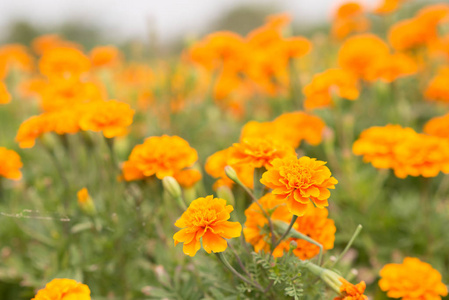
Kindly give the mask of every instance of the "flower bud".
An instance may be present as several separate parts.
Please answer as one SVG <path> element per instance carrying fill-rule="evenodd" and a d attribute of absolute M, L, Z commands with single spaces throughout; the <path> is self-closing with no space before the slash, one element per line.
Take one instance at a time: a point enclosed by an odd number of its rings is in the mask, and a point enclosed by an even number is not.
<path fill-rule="evenodd" d="M 172 176 L 167 176 L 162 179 L 163 186 L 169 195 L 175 199 L 176 199 L 180 198 L 182 194 L 180 185 L 178 183 L 175 178 L 171 177 Z"/>
<path fill-rule="evenodd" d="M 83 188 L 77 192 L 78 203 L 81 209 L 86 213 L 90 215 L 94 215 L 96 213 L 96 209 L 91 197 L 90 196 L 87 189 Z"/>
<path fill-rule="evenodd" d="M 230 166 L 226 166 L 225 168 L 225 172 L 227 176 L 228 177 L 232 180 L 237 183 L 241 182 L 240 181 L 235 170 Z"/>

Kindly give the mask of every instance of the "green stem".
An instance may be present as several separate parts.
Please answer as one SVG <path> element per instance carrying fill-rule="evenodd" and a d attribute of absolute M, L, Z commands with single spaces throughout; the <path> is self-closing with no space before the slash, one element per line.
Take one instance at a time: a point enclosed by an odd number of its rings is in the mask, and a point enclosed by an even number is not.
<path fill-rule="evenodd" d="M 290 223 L 285 231 L 281 237 L 273 244 L 272 245 L 272 250 L 273 252 L 280 243 L 283 239 L 285 239 L 290 232 L 292 228 L 298 217 L 299 216 L 294 215 Z M 281 223 L 285 224 L 284 222 Z"/>
<path fill-rule="evenodd" d="M 254 191 L 254 195 L 257 199 L 261 197 L 263 192 L 264 186 L 264 185 L 260 183 L 260 179 L 262 178 L 262 174 L 267 170 L 263 167 L 259 168 L 255 168 L 254 170 L 253 181 L 254 186 L 253 191 Z"/>
<path fill-rule="evenodd" d="M 331 267 L 332 267 L 340 261 L 342 257 L 346 254 L 361 231 L 363 227 L 359 224 L 356 229 L 354 233 L 348 243 L 344 249 L 337 258 L 331 265 Z"/>
<path fill-rule="evenodd" d="M 294 229 L 292 229 L 290 233 L 290 235 L 291 237 L 301 239 L 306 241 L 319 247 L 318 264 L 319 265 L 323 264 L 322 263 L 323 254 L 324 250 L 323 245 L 306 235 Z"/>
<path fill-rule="evenodd" d="M 226 268 L 227 268 L 236 276 L 241 280 L 250 285 L 255 287 L 261 291 L 263 292 L 264 290 L 259 284 L 252 282 L 248 279 L 242 275 L 232 267 L 225 257 L 222 252 L 218 252 L 220 253 L 215 253 L 216 255 Z"/>

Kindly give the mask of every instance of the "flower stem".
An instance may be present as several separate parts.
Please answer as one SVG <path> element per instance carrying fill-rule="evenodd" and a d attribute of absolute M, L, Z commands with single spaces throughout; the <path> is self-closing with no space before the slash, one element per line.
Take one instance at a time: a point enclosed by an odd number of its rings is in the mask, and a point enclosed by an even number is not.
<path fill-rule="evenodd" d="M 272 250 L 273 252 L 280 243 L 283 239 L 285 239 L 290 232 L 292 228 L 298 217 L 299 216 L 294 215 L 289 225 L 281 237 L 273 244 L 272 245 Z"/>
<path fill-rule="evenodd" d="M 337 258 L 331 265 L 331 267 L 332 267 L 340 261 L 341 259 L 347 252 L 350 248 L 357 237 L 363 228 L 361 224 L 359 224 L 356 229 L 354 233 L 348 243 L 344 249 Z"/>
<path fill-rule="evenodd" d="M 264 289 L 258 284 L 251 281 L 242 275 L 236 270 L 232 267 L 225 257 L 222 252 L 218 252 L 220 253 L 215 253 L 216 255 L 226 268 L 228 269 L 236 276 L 241 280 L 250 285 L 255 287 L 261 291 L 264 291 Z"/>

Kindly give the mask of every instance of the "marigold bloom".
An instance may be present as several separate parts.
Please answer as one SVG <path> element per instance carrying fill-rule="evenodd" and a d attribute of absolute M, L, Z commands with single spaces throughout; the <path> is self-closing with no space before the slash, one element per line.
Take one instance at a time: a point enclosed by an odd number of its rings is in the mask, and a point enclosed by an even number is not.
<path fill-rule="evenodd" d="M 426 134 L 443 138 L 449 139 L 449 113 L 443 116 L 433 118 L 426 123 L 423 130 Z"/>
<path fill-rule="evenodd" d="M 234 143 L 230 150 L 230 156 L 228 159 L 228 165 L 234 166 L 235 165 L 246 165 L 253 168 L 259 168 L 264 167 L 268 169 L 272 166 L 272 161 L 277 158 L 283 158 L 289 156 L 295 155 L 295 151 L 294 148 L 279 141 L 259 138 L 253 138 L 251 139 L 244 139 L 239 143 Z"/>
<path fill-rule="evenodd" d="M 20 156 L 14 151 L 8 149 L 4 147 L 0 147 L 0 176 L 6 178 L 14 180 L 19 180 L 22 178 L 22 174 L 20 171 L 23 165 L 21 161 Z"/>
<path fill-rule="evenodd" d="M 189 188 L 195 185 L 202 177 L 201 172 L 195 169 L 186 169 L 178 172 L 174 174 L 174 177 L 179 184 L 180 185 L 185 188 Z"/>
<path fill-rule="evenodd" d="M 429 264 L 421 261 L 418 258 L 406 257 L 401 264 L 388 264 L 383 267 L 380 272 L 381 279 L 379 281 L 379 285 L 380 289 L 386 292 L 388 297 L 393 298 L 400 298 L 403 300 L 413 300 L 417 299 L 428 300 L 441 300 L 441 296 L 445 296 L 449 293 L 446 285 L 441 282 L 442 278 L 441 274 Z"/>
<path fill-rule="evenodd" d="M 116 47 L 112 46 L 99 46 L 92 49 L 90 53 L 90 59 L 93 67 L 95 68 L 108 67 L 112 67 L 116 66 L 120 64 L 122 57 L 121 59 L 122 54 L 120 52 Z"/>
<path fill-rule="evenodd" d="M 204 249 L 208 253 L 212 252 L 216 253 L 225 251 L 227 247 L 227 239 L 241 236 L 242 227 L 240 223 L 227 221 L 230 219 L 230 213 L 234 210 L 232 205 L 226 205 L 226 200 L 207 195 L 207 197 L 194 200 L 189 207 L 176 222 L 175 226 L 182 229 L 173 236 L 175 243 L 175 247 L 179 243 L 183 243 L 183 251 L 185 254 L 193 257 L 201 247 L 200 238 Z"/>
<path fill-rule="evenodd" d="M 33 70 L 34 65 L 33 64 L 33 59 L 24 46 L 19 44 L 9 44 L 0 47 L 0 60 L 6 69 L 4 71 L 6 76 L 10 68 L 15 68 L 25 72 L 29 72 Z"/>
<path fill-rule="evenodd" d="M 360 33 L 368 30 L 370 26 L 369 20 L 365 17 L 364 12 L 364 8 L 357 2 L 349 1 L 339 6 L 335 13 L 333 17 L 332 30 L 332 35 L 339 40 L 343 39 L 355 31 Z"/>
<path fill-rule="evenodd" d="M 91 300 L 90 292 L 91 292 L 88 286 L 71 279 L 54 279 L 48 283 L 43 289 L 39 290 L 35 297 L 30 300 Z"/>
<path fill-rule="evenodd" d="M 326 126 L 323 120 L 317 116 L 300 111 L 295 112 L 285 113 L 276 118 L 273 122 L 278 130 L 283 131 L 284 140 L 295 148 L 299 147 L 300 143 L 304 140 L 311 145 L 318 145 L 322 139 L 322 134 Z"/>
<path fill-rule="evenodd" d="M 371 75 L 372 79 L 380 79 L 386 82 L 393 82 L 399 78 L 415 74 L 418 70 L 418 65 L 415 60 L 411 57 L 405 54 L 401 53 L 396 53 L 382 58 L 377 61 L 373 67 Z"/>
<path fill-rule="evenodd" d="M 85 107 L 84 111 L 81 116 L 79 124 L 81 129 L 87 131 L 89 130 L 97 132 L 101 131 L 106 138 L 111 138 L 125 135 L 127 132 L 127 127 L 132 124 L 134 113 L 129 104 L 114 100 L 110 100 L 108 101 L 100 101 L 88 103 Z"/>
<path fill-rule="evenodd" d="M 46 118 L 41 115 L 39 116 L 35 116 L 31 117 L 23 122 L 20 126 L 18 130 L 17 134 L 14 140 L 19 143 L 19 148 L 32 148 L 35 144 L 35 140 L 45 133 L 49 131 L 49 126 Z"/>
<path fill-rule="evenodd" d="M 43 35 L 36 38 L 32 41 L 32 48 L 35 53 L 39 55 L 41 55 L 50 50 L 54 48 L 61 47 L 69 47 L 77 49 L 82 49 L 82 48 L 79 44 L 61 39 L 58 35 L 54 34 L 45 34 L 47 35 Z"/>
<path fill-rule="evenodd" d="M 338 63 L 341 68 L 352 72 L 360 78 L 364 80 L 372 80 L 370 72 L 371 68 L 376 64 L 379 59 L 383 59 L 384 57 L 389 55 L 389 49 L 386 43 L 378 37 L 372 34 L 364 34 L 352 37 L 346 40 L 340 49 L 338 55 Z"/>
<path fill-rule="evenodd" d="M 421 23 L 417 18 L 412 18 L 404 20 L 398 22 L 391 27 L 388 34 L 388 40 L 391 45 L 395 50 L 399 51 L 403 51 L 412 49 L 417 48 L 423 46 L 431 40 L 436 37 L 436 31 L 434 28 L 430 28 Z"/>
<path fill-rule="evenodd" d="M 11 96 L 8 91 L 6 85 L 2 82 L 0 80 L 0 104 L 6 104 L 10 102 L 11 100 Z"/>
<path fill-rule="evenodd" d="M 275 159 L 272 163 L 273 167 L 262 175 L 261 183 L 272 189 L 272 193 L 278 198 L 287 202 L 287 206 L 290 212 L 298 216 L 303 216 L 306 212 L 309 202 L 312 201 L 317 207 L 322 208 L 328 205 L 328 199 L 330 195 L 329 189 L 333 189 L 338 182 L 331 174 L 330 170 L 325 166 L 326 162 L 320 161 L 304 156 L 298 159 L 295 156 L 282 159 Z"/>
<path fill-rule="evenodd" d="M 449 79 L 449 67 L 441 67 L 438 72 L 438 73 L 431 81 L 428 85 L 425 91 L 424 95 L 427 100 L 449 103 L 449 86 L 447 83 Z"/>
<path fill-rule="evenodd" d="M 39 65 L 40 72 L 52 80 L 77 80 L 84 74 L 90 70 L 90 61 L 80 50 L 69 47 L 56 47 L 49 50 L 44 53 L 40 60 Z"/>
<path fill-rule="evenodd" d="M 338 297 L 334 298 L 334 300 L 368 300 L 368 297 L 364 295 L 363 294 L 366 288 L 366 285 L 364 281 L 361 282 L 355 285 L 352 284 L 343 278 L 338 279 L 343 283 L 340 287 L 340 292 L 342 295 Z"/>
<path fill-rule="evenodd" d="M 155 136 L 147 138 L 142 144 L 135 146 L 130 155 L 127 162 L 123 165 L 123 177 L 128 181 L 140 179 L 154 175 L 159 179 L 162 179 L 166 176 L 172 176 L 181 170 L 192 166 L 197 161 L 198 157 L 197 151 L 190 146 L 187 141 L 177 136 L 170 136 L 164 135 L 160 137 Z"/>
<path fill-rule="evenodd" d="M 392 13 L 392 12 L 397 11 L 400 7 L 400 5 L 406 0 L 383 0 L 375 9 L 373 12 L 380 15 L 384 15 Z"/>
<path fill-rule="evenodd" d="M 342 69 L 329 69 L 321 73 L 315 75 L 310 83 L 303 88 L 303 92 L 306 97 L 304 101 L 304 105 L 306 109 L 311 109 L 329 106 L 333 104 L 332 97 L 334 93 L 338 97 L 350 100 L 356 100 L 359 96 L 359 91 L 358 80 L 352 73 Z"/>
<path fill-rule="evenodd" d="M 336 229 L 333 220 L 327 218 L 328 214 L 327 209 L 314 208 L 310 202 L 307 212 L 304 216 L 298 218 L 293 227 L 297 231 L 302 233 L 310 237 L 322 245 L 324 249 L 332 249 L 334 244 Z M 270 251 L 271 235 L 268 225 L 267 219 L 256 203 L 252 203 L 245 212 L 246 220 L 243 231 L 246 241 L 254 246 L 254 250 L 258 252 L 262 250 L 266 251 Z M 284 252 L 288 252 L 290 248 L 290 243 L 293 239 L 297 244 L 297 248 L 292 251 L 297 257 L 303 260 L 312 258 L 319 253 L 319 247 L 301 239 L 291 238 L 281 242 L 273 252 L 273 256 L 278 257 L 282 256 Z M 267 194 L 259 200 L 260 205 L 270 213 L 271 220 L 277 220 L 290 223 L 293 216 L 289 211 L 285 202 L 272 194 Z"/>

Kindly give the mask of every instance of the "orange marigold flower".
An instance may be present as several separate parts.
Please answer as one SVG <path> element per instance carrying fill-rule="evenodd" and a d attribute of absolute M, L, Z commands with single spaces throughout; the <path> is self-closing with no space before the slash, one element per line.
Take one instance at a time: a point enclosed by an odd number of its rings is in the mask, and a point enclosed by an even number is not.
<path fill-rule="evenodd" d="M 342 286 L 341 284 L 340 289 L 341 296 L 334 298 L 334 300 L 368 300 L 368 297 L 364 295 L 363 294 L 366 288 L 366 285 L 364 281 L 361 282 L 355 285 L 352 284 L 343 278 L 339 278 L 340 282 L 342 282 Z"/>
<path fill-rule="evenodd" d="M 403 141 L 418 134 L 411 128 L 404 128 L 399 125 L 392 125 L 390 124 L 383 127 L 372 127 L 363 131 L 358 140 L 355 141 L 352 148 L 354 154 L 359 155 L 363 155 L 364 162 L 372 164 L 375 168 L 385 169 L 389 168 L 393 168 L 395 163 L 396 158 L 394 154 L 394 150 L 397 145 Z"/>
<path fill-rule="evenodd" d="M 50 131 L 60 135 L 65 134 L 73 134 L 79 132 L 80 128 L 79 124 L 81 116 L 83 112 L 82 106 L 74 106 L 70 109 L 66 108 L 61 110 L 45 113 L 41 116 L 46 119 L 47 127 L 47 131 L 50 132 Z"/>
<path fill-rule="evenodd" d="M 98 132 L 101 131 L 106 138 L 111 138 L 125 135 L 127 132 L 127 127 L 131 125 L 135 111 L 131 108 L 129 104 L 114 100 L 110 100 L 108 101 L 97 101 L 86 104 L 79 123 L 81 129 L 87 131 L 89 130 Z"/>
<path fill-rule="evenodd" d="M 0 60 L 6 69 L 5 74 L 12 68 L 16 68 L 22 71 L 26 72 L 30 72 L 34 69 L 33 59 L 24 46 L 19 44 L 8 44 L 0 47 Z"/>
<path fill-rule="evenodd" d="M 449 139 L 449 113 L 443 116 L 433 118 L 426 123 L 423 130 L 424 132 L 425 133 L 433 136 L 437 136 L 443 138 Z"/>
<path fill-rule="evenodd" d="M 84 74 L 90 70 L 90 62 L 87 56 L 84 55 L 80 50 L 69 47 L 55 47 L 44 53 L 40 60 L 39 65 L 40 72 L 52 80 L 77 80 Z"/>
<path fill-rule="evenodd" d="M 175 244 L 183 243 L 183 251 L 185 254 L 193 257 L 201 247 L 200 238 L 204 249 L 208 254 L 212 252 L 216 253 L 225 251 L 227 247 L 227 239 L 241 236 L 242 227 L 240 223 L 227 221 L 230 219 L 230 213 L 235 209 L 230 205 L 226 205 L 226 200 L 209 196 L 208 197 L 195 199 L 189 206 L 189 207 L 176 222 L 175 226 L 182 229 L 176 233 L 173 237 Z"/>
<path fill-rule="evenodd" d="M 429 264 L 421 261 L 418 258 L 406 257 L 401 264 L 388 264 L 383 267 L 380 272 L 381 279 L 379 281 L 379 285 L 380 289 L 386 292 L 388 297 L 393 298 L 400 298 L 403 300 L 413 300 L 417 299 L 428 300 L 441 300 L 441 297 L 448 296 L 448 290 L 445 284 L 442 283 L 442 277 L 440 273 Z"/>
<path fill-rule="evenodd" d="M 225 167 L 230 165 L 229 161 L 231 153 L 231 147 L 217 152 L 209 156 L 205 164 L 205 169 L 208 174 L 213 177 L 219 179 L 214 185 L 214 190 L 221 186 L 226 186 L 231 187 L 234 182 L 229 178 L 227 176 L 225 172 Z M 244 185 L 253 188 L 253 176 L 254 168 L 246 165 L 231 165 L 234 169 L 236 171 L 237 175 Z"/>
<path fill-rule="evenodd" d="M 389 49 L 387 44 L 380 38 L 372 34 L 362 34 L 350 38 L 346 40 L 340 49 L 338 55 L 338 62 L 340 67 L 352 72 L 360 78 L 364 80 L 373 80 L 370 71 L 379 59 L 383 59 L 384 57 L 389 55 Z"/>
<path fill-rule="evenodd" d="M 310 202 L 306 215 L 299 217 L 293 226 L 295 230 L 308 236 L 322 244 L 324 249 L 332 249 L 334 244 L 336 229 L 333 220 L 327 218 L 328 214 L 327 209 L 314 208 Z M 243 231 L 246 241 L 254 246 L 254 250 L 258 252 L 262 250 L 266 251 L 270 251 L 271 235 L 267 219 L 256 203 L 252 203 L 245 212 L 246 220 Z M 272 194 L 267 194 L 259 200 L 260 205 L 269 213 L 272 220 L 277 220 L 290 223 L 293 216 L 289 211 L 285 202 Z M 297 244 L 297 248 L 292 251 L 297 257 L 303 260 L 312 258 L 319 253 L 319 247 L 301 239 L 291 238 L 281 242 L 273 252 L 273 256 L 278 257 L 282 256 L 285 251 L 289 251 L 290 247 L 290 243 L 293 239 Z"/>
<path fill-rule="evenodd" d="M 0 104 L 6 104 L 10 102 L 11 100 L 11 96 L 7 89 L 7 87 L 4 83 L 0 81 Z"/>
<path fill-rule="evenodd" d="M 423 24 L 416 18 L 413 18 L 404 20 L 398 22 L 391 27 L 388 34 L 388 40 L 391 45 L 395 50 L 399 51 L 403 51 L 412 49 L 417 48 L 423 46 L 430 40 L 436 37 L 436 30 L 428 27 Z"/>
<path fill-rule="evenodd" d="M 252 168 L 259 168 L 264 167 L 268 169 L 272 166 L 272 161 L 277 158 L 283 158 L 289 156 L 295 155 L 295 151 L 294 148 L 276 140 L 259 138 L 253 138 L 249 139 L 242 139 L 240 143 L 234 143 L 230 150 L 230 154 L 227 163 L 232 166 L 237 165 L 246 165 Z"/>
<path fill-rule="evenodd" d="M 425 91 L 424 95 L 427 100 L 449 103 L 449 86 L 447 83 L 449 79 L 449 67 L 441 67 L 438 72 L 438 73 L 431 81 L 428 85 Z"/>
<path fill-rule="evenodd" d="M 73 42 L 68 41 L 61 39 L 58 35 L 54 34 L 46 34 L 48 35 L 43 35 L 36 38 L 32 41 L 32 48 L 35 53 L 39 55 L 41 55 L 50 50 L 54 48 L 61 47 L 69 47 L 77 49 L 82 49 L 82 46 Z"/>
<path fill-rule="evenodd" d="M 189 188 L 195 185 L 202 177 L 201 172 L 195 169 L 186 169 L 178 172 L 174 174 L 174 177 L 179 184 L 180 185 L 185 188 Z"/>
<path fill-rule="evenodd" d="M 409 138 L 404 140 L 395 147 L 393 154 L 395 158 L 394 166 L 393 167 L 395 175 L 400 178 L 404 178 L 409 175 L 412 176 L 435 177 L 441 172 L 449 175 L 449 140 L 423 134 L 417 134 Z"/>
<path fill-rule="evenodd" d="M 31 117 L 23 122 L 20 126 L 18 130 L 17 134 L 14 140 L 19 143 L 19 148 L 32 148 L 35 144 L 35 140 L 45 133 L 49 131 L 49 126 L 46 118 L 44 115 L 42 115 Z"/>
<path fill-rule="evenodd" d="M 328 199 L 330 195 L 329 189 L 333 189 L 338 182 L 331 174 L 330 170 L 325 166 L 326 162 L 321 161 L 304 156 L 298 159 L 294 156 L 281 159 L 275 159 L 272 163 L 273 167 L 262 175 L 261 183 L 272 189 L 272 193 L 278 198 L 287 202 L 287 206 L 290 212 L 298 216 L 303 216 L 306 212 L 309 202 L 312 201 L 317 207 L 322 208 L 328 205 Z"/>
<path fill-rule="evenodd" d="M 386 56 L 378 60 L 373 67 L 371 75 L 372 79 L 380 79 L 385 82 L 393 82 L 399 78 L 415 74 L 418 70 L 418 64 L 413 58 L 408 55 L 401 53 L 397 53 L 390 55 Z"/>
<path fill-rule="evenodd" d="M 116 66 L 120 64 L 122 59 L 122 55 L 120 51 L 116 47 L 112 46 L 99 46 L 92 49 L 90 53 L 90 59 L 93 67 L 97 68 L 106 67 L 112 67 Z"/>
<path fill-rule="evenodd" d="M 306 109 L 311 109 L 329 106 L 333 104 L 333 94 L 341 98 L 352 100 L 356 100 L 359 96 L 359 91 L 358 80 L 352 73 L 342 69 L 329 69 L 321 73 L 315 75 L 310 83 L 304 87 L 303 92 L 306 97 L 304 101 L 304 105 Z"/>
<path fill-rule="evenodd" d="M 354 2 L 350 1 L 342 4 L 338 8 L 335 13 L 333 18 L 332 29 L 332 34 L 336 39 L 341 40 L 348 36 L 350 34 L 354 32 L 358 32 L 360 33 L 368 30 L 370 26 L 369 20 L 365 17 L 364 12 L 364 8 L 358 2 Z"/>
<path fill-rule="evenodd" d="M 39 290 L 35 297 L 32 300 L 91 300 L 90 292 L 91 292 L 88 286 L 71 279 L 54 279 L 48 283 L 43 289 Z"/>
<path fill-rule="evenodd" d="M 383 0 L 383 1 L 379 3 L 379 5 L 375 8 L 373 12 L 380 15 L 384 15 L 389 14 L 399 9 L 401 4 L 406 1 L 404 0 Z"/>
<path fill-rule="evenodd" d="M 147 138 L 143 144 L 135 146 L 130 155 L 127 162 L 123 165 L 123 177 L 128 181 L 139 179 L 155 175 L 158 179 L 162 179 L 166 176 L 172 176 L 181 170 L 192 166 L 197 161 L 198 157 L 197 151 L 190 146 L 187 141 L 177 136 L 170 136 L 164 135 L 160 137 L 156 136 Z"/>
<path fill-rule="evenodd" d="M 4 147 L 0 147 L 0 176 L 6 178 L 14 180 L 19 180 L 22 178 L 22 174 L 20 171 L 23 165 L 21 161 L 20 156 L 14 151 L 8 149 Z"/>

